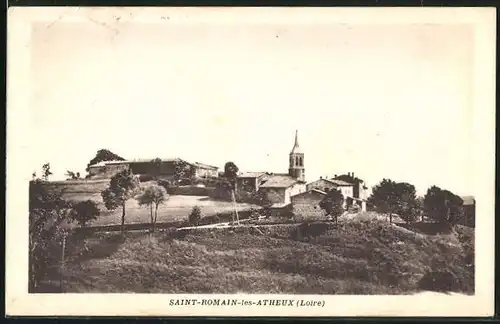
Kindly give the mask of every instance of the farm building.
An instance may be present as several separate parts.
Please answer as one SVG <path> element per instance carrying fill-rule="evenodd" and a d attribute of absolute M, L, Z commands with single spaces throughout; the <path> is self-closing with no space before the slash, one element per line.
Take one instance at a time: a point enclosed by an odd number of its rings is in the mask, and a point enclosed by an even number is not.
<path fill-rule="evenodd" d="M 320 208 L 319 204 L 326 194 L 325 192 L 316 189 L 312 189 L 307 191 L 291 197 L 292 211 L 294 215 L 300 215 L 300 217 L 305 219 L 310 218 L 316 218 L 325 216 L 325 212 Z"/>
<path fill-rule="evenodd" d="M 197 162 L 193 163 L 195 170 L 195 177 L 200 178 L 217 178 L 219 174 L 218 171 L 218 167 L 210 165 Z"/>
<path fill-rule="evenodd" d="M 334 180 L 338 180 L 343 181 L 349 183 L 353 185 L 353 192 L 352 197 L 354 198 L 358 198 L 364 200 L 365 200 L 369 197 L 368 189 L 363 180 L 357 177 L 355 177 L 354 172 L 348 172 L 347 174 L 343 174 L 338 176 L 336 175 L 331 179 Z"/>
<path fill-rule="evenodd" d="M 340 180 L 320 178 L 319 180 L 314 181 L 307 184 L 307 190 L 309 191 L 313 189 L 319 190 L 324 192 L 328 192 L 329 190 L 336 189 L 340 191 L 344 197 L 353 197 L 353 184 Z"/>
<path fill-rule="evenodd" d="M 265 172 L 241 172 L 237 177 L 237 187 L 241 194 L 243 192 L 254 192 L 258 191 L 262 183 L 269 179 L 270 174 Z"/>
<path fill-rule="evenodd" d="M 344 207 L 350 207 L 354 205 L 358 205 L 362 211 L 366 211 L 366 202 L 368 195 L 366 187 L 363 180 L 354 177 L 354 173 L 349 172 L 347 175 L 335 176 L 332 179 L 322 178 L 307 184 L 307 191 L 315 189 L 327 193 L 329 190 L 336 189 L 340 191 L 344 197 Z"/>
<path fill-rule="evenodd" d="M 153 159 L 143 159 L 119 161 L 105 161 L 89 166 L 89 174 L 91 179 L 102 179 L 109 178 L 124 170 L 130 170 L 133 174 L 141 175 L 156 176 L 163 179 L 170 180 L 175 177 L 180 178 L 199 178 L 218 177 L 218 167 L 200 163 L 191 163 L 178 158 L 173 159 L 160 159 L 158 162 Z"/>
<path fill-rule="evenodd" d="M 306 191 L 306 186 L 305 182 L 299 180 L 287 174 L 273 174 L 260 186 L 259 191 L 265 193 L 266 197 L 272 204 L 272 208 L 281 208 L 285 207 L 291 203 L 291 197 Z"/>

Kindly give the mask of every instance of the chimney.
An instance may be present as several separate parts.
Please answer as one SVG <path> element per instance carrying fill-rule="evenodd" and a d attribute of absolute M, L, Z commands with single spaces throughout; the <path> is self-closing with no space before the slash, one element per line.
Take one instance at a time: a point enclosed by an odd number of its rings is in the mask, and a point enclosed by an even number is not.
<path fill-rule="evenodd" d="M 352 176 L 354 179 L 354 172 L 352 172 Z"/>
<path fill-rule="evenodd" d="M 320 176 L 320 180 L 321 179 L 324 177 Z"/>

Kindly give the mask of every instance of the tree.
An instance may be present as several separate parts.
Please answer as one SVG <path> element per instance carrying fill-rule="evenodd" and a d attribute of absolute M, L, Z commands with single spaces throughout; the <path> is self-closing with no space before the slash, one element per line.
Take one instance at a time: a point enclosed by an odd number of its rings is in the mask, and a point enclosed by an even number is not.
<path fill-rule="evenodd" d="M 96 164 L 100 162 L 109 161 L 122 161 L 126 160 L 122 157 L 114 153 L 107 149 L 101 149 L 97 151 L 96 156 L 92 159 L 90 161 L 87 165 L 86 171 L 88 172 L 90 166 Z"/>
<path fill-rule="evenodd" d="M 189 216 L 189 220 L 190 224 L 194 225 L 194 226 L 198 225 L 201 219 L 201 210 L 199 206 L 194 206 Z"/>
<path fill-rule="evenodd" d="M 156 227 L 158 213 L 158 209 L 159 205 L 166 201 L 167 197 L 168 198 L 166 189 L 163 187 L 155 184 L 147 187 L 136 197 L 139 205 L 144 206 L 148 206 L 150 209 L 151 230 L 154 232 Z"/>
<path fill-rule="evenodd" d="M 373 187 L 371 196 L 368 198 L 368 202 L 376 207 L 377 211 L 383 213 L 387 213 L 389 216 L 389 220 L 392 224 L 392 214 L 395 213 L 398 206 L 398 201 L 396 191 L 396 182 L 389 179 L 383 179 L 381 182 Z"/>
<path fill-rule="evenodd" d="M 392 218 L 393 214 L 397 214 L 407 222 L 411 222 L 415 221 L 418 214 L 418 204 L 416 198 L 416 191 L 414 185 L 404 182 L 400 182 L 398 183 L 389 179 L 383 179 L 380 183 L 373 188 L 372 193 L 368 200 L 368 202 L 376 207 L 377 211 L 388 214 L 390 223 L 392 223 Z"/>
<path fill-rule="evenodd" d="M 416 221 L 419 214 L 419 208 L 416 194 L 416 190 L 413 184 L 405 183 L 405 182 L 396 183 L 396 190 L 397 204 L 395 212 L 404 220 L 408 223 L 412 223 Z"/>
<path fill-rule="evenodd" d="M 119 207 L 123 208 L 122 209 L 122 214 L 121 221 L 122 235 L 125 229 L 126 201 L 135 195 L 139 187 L 139 183 L 138 178 L 131 173 L 130 170 L 123 170 L 111 178 L 109 186 L 100 193 L 102 197 L 106 207 L 109 210 L 114 210 Z"/>
<path fill-rule="evenodd" d="M 67 180 L 76 180 L 81 179 L 80 174 L 81 173 L 77 172 L 76 173 L 72 171 L 68 170 L 67 169 L 66 176 L 67 176 Z"/>
<path fill-rule="evenodd" d="M 193 180 L 195 171 L 193 165 L 185 161 L 179 159 L 179 160 L 174 161 L 174 180 L 178 182 L 179 181 L 185 179 Z"/>
<path fill-rule="evenodd" d="M 49 177 L 49 176 L 53 174 L 50 169 L 50 163 L 45 163 L 42 167 L 42 177 L 44 181 L 48 181 Z"/>
<path fill-rule="evenodd" d="M 76 202 L 72 204 L 73 209 L 72 218 L 74 220 L 82 227 L 86 227 L 88 223 L 96 219 L 100 215 L 100 211 L 97 205 L 97 203 L 91 200 Z"/>
<path fill-rule="evenodd" d="M 271 214 L 271 207 L 273 203 L 272 202 L 269 198 L 268 194 L 265 191 L 259 190 L 253 194 L 253 203 L 254 203 L 262 207 L 262 212 L 264 216 L 269 217 Z"/>
<path fill-rule="evenodd" d="M 432 186 L 428 189 L 424 199 L 424 212 L 430 217 L 441 223 L 455 224 L 462 215 L 463 213 L 463 200 L 458 196 L 447 190 L 444 190 L 436 186 Z"/>
<path fill-rule="evenodd" d="M 35 292 L 39 284 L 47 273 L 50 264 L 54 264 L 55 260 L 59 260 L 61 243 L 69 230 L 67 225 L 71 220 L 70 216 L 72 211 L 71 205 L 62 199 L 62 193 L 52 190 L 48 190 L 40 179 L 35 179 L 29 183 L 29 292 Z"/>
<path fill-rule="evenodd" d="M 153 165 L 153 176 L 156 181 L 161 173 L 161 169 L 162 161 L 160 158 L 156 158 L 151 161 L 151 162 Z"/>
<path fill-rule="evenodd" d="M 424 214 L 425 216 L 424 209 L 424 197 L 419 196 L 419 197 L 416 198 L 416 206 L 417 212 L 420 216 L 421 217 L 421 221 L 424 222 Z"/>
<path fill-rule="evenodd" d="M 235 195 L 237 183 L 237 177 L 239 170 L 237 166 L 232 162 L 228 162 L 225 164 L 224 171 L 224 175 L 230 184 L 231 188 L 231 194 L 234 207 L 234 213 L 235 213 L 238 225 L 239 225 L 239 217 L 238 212 L 236 206 Z"/>
<path fill-rule="evenodd" d="M 338 189 L 332 189 L 328 191 L 328 192 L 320 202 L 319 205 L 321 209 L 325 210 L 327 216 L 333 216 L 337 225 L 338 222 L 338 217 L 342 214 L 344 210 L 343 206 L 344 198 L 342 194 Z"/>

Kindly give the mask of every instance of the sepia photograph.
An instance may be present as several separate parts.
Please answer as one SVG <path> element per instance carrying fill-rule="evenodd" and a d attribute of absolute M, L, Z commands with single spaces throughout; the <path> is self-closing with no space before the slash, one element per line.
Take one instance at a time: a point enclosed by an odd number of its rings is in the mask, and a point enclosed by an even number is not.
<path fill-rule="evenodd" d="M 10 42 L 8 121 L 7 265 L 26 295 L 35 296 L 43 303 L 53 298 L 69 303 L 71 298 L 111 298 L 112 294 L 127 295 L 131 303 L 119 305 L 130 310 L 161 293 L 165 314 L 196 314 L 195 308 L 239 311 L 256 317 L 260 308 L 278 308 L 272 312 L 332 315 L 327 312 L 334 304 L 328 298 L 373 298 L 384 312 L 405 312 L 383 298 L 454 299 L 465 301 L 471 314 L 484 313 L 493 305 L 494 150 L 494 86 L 495 10 L 489 8 L 436 10 L 397 10 L 310 8 L 10 8 L 9 37 L 23 34 Z M 454 306 L 457 315 L 465 308 Z"/>

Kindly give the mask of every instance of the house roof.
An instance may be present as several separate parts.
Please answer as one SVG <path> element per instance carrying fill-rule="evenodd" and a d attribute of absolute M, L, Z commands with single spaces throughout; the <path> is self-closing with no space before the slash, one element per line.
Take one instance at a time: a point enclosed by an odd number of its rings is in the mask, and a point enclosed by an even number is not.
<path fill-rule="evenodd" d="M 321 179 L 331 183 L 335 184 L 339 186 L 352 186 L 353 184 L 342 180 L 332 179 Z"/>
<path fill-rule="evenodd" d="M 475 198 L 472 196 L 462 196 L 461 198 L 463 201 L 463 205 L 474 205 L 475 203 Z"/>
<path fill-rule="evenodd" d="M 290 205 L 291 204 L 283 203 L 275 203 L 271 205 L 270 208 L 276 209 L 275 208 L 279 209 L 284 208 Z"/>
<path fill-rule="evenodd" d="M 315 193 L 322 195 L 326 195 L 326 192 L 324 192 L 320 190 L 315 189 L 311 189 L 311 190 L 306 191 L 292 196 L 291 198 L 293 199 L 295 197 L 304 195 L 308 194 Z"/>
<path fill-rule="evenodd" d="M 337 180 L 345 181 L 353 184 L 357 184 L 358 182 L 363 183 L 364 183 L 364 180 L 361 179 L 352 175 L 346 174 L 342 174 L 332 178 L 332 179 Z"/>
<path fill-rule="evenodd" d="M 123 164 L 144 163 L 148 163 L 153 162 L 154 158 L 149 159 L 141 158 L 139 159 L 120 160 L 106 161 L 102 161 L 93 165 L 89 166 L 90 167 L 96 167 L 115 164 Z M 176 162 L 174 161 L 180 162 L 184 162 L 188 164 L 193 165 L 194 164 L 183 160 L 179 158 L 165 158 L 160 160 L 163 162 Z"/>
<path fill-rule="evenodd" d="M 262 176 L 266 174 L 265 172 L 242 172 L 236 177 L 241 178 L 257 178 Z"/>
<path fill-rule="evenodd" d="M 287 188 L 297 183 L 301 183 L 302 182 L 295 178 L 288 175 L 279 175 L 273 174 L 275 175 L 271 175 L 267 181 L 260 186 L 266 188 Z"/>
<path fill-rule="evenodd" d="M 219 169 L 218 167 L 210 165 L 197 162 L 194 162 L 194 165 L 201 168 L 216 170 Z"/>

